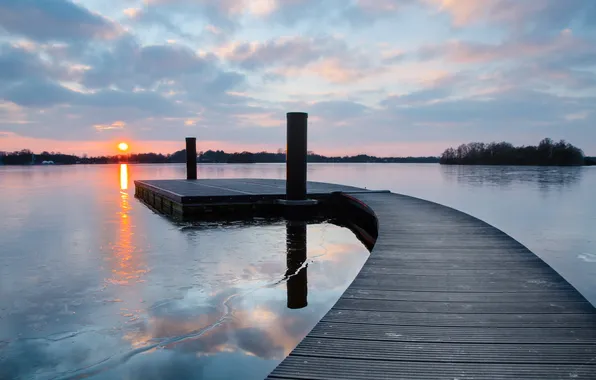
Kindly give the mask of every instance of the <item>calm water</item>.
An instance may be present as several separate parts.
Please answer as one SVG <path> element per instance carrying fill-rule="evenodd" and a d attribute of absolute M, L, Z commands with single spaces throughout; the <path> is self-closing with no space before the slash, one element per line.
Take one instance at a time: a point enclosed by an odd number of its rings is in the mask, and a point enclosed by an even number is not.
<path fill-rule="evenodd" d="M 312 225 L 261 220 L 250 223 L 208 224 L 176 224 L 152 212 L 133 197 L 132 178 L 179 177 L 179 168 L 172 166 L 119 167 L 115 165 L 81 167 L 4 167 L 0 168 L 0 319 L 0 379 L 41 379 L 93 377 L 99 379 L 262 379 L 288 354 L 338 299 L 368 257 L 368 252 L 349 230 L 327 223 Z"/>
<path fill-rule="evenodd" d="M 0 377 L 18 374 L 24 378 L 50 378 L 94 374 L 96 378 L 158 379 L 163 378 L 263 378 L 300 340 L 313 324 L 327 311 L 351 281 L 368 255 L 350 231 L 330 224 L 308 225 L 306 247 L 307 276 L 293 276 L 294 284 L 286 282 L 286 222 L 259 221 L 253 224 L 212 225 L 177 225 L 149 211 L 132 196 L 132 179 L 183 178 L 185 173 L 183 165 L 131 165 L 126 172 L 115 166 L 42 167 L 30 168 L 0 167 L 0 362 Z M 539 255 L 596 304 L 596 168 L 443 167 L 430 164 L 310 164 L 308 179 L 394 191 L 438 202 L 477 216 L 512 235 Z M 254 165 L 201 165 L 198 172 L 201 178 L 285 178 L 285 166 L 275 164 Z M 288 294 L 300 305 L 306 281 L 308 306 L 298 309 L 288 309 Z"/>

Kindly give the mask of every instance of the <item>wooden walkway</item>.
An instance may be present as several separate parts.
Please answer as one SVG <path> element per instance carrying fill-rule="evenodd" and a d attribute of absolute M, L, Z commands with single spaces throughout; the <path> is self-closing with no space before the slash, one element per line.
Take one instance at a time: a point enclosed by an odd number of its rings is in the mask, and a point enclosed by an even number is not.
<path fill-rule="evenodd" d="M 450 208 L 414 198 L 392 194 L 369 193 L 348 195 L 354 199 L 367 205 L 378 216 L 379 236 L 368 260 L 355 280 L 336 304 L 286 359 L 270 374 L 269 379 L 590 379 L 596 379 L 596 310 L 567 282 L 533 253 L 509 236 L 482 221 Z"/>
<path fill-rule="evenodd" d="M 334 192 L 344 192 L 337 207 L 345 211 L 354 208 L 359 210 L 352 215 L 367 225 L 360 232 L 378 224 L 378 229 L 364 240 L 371 242 L 371 236 L 378 236 L 369 258 L 356 278 L 336 304 L 281 364 L 270 374 L 269 379 L 533 379 L 596 379 L 596 310 L 566 281 L 527 248 L 497 229 L 473 217 L 445 206 L 401 195 L 373 192 L 346 186 L 309 182 L 309 196 L 331 199 Z M 159 212 L 172 215 L 184 215 L 196 208 L 200 214 L 207 205 L 261 204 L 281 198 L 285 193 L 285 180 L 222 180 L 136 181 L 136 196 Z"/>

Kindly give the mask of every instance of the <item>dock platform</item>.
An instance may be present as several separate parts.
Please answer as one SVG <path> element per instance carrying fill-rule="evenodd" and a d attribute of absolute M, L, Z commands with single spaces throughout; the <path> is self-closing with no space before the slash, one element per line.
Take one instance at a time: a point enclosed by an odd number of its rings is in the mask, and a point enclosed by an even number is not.
<path fill-rule="evenodd" d="M 261 205 L 269 205 L 286 198 L 286 181 L 274 179 L 202 179 L 198 180 L 145 180 L 135 181 L 135 196 L 161 213 L 175 217 L 200 217 L 218 210 L 238 210 L 243 207 L 253 208 Z M 368 190 L 349 186 L 316 182 L 307 182 L 307 193 L 309 198 L 317 200 L 329 197 L 332 193 L 343 192 L 360 192 Z"/>
<path fill-rule="evenodd" d="M 340 209 L 357 226 L 354 231 L 374 239 L 367 262 L 339 300 L 283 362 L 269 375 L 269 379 L 563 379 L 596 379 L 596 309 L 560 275 L 524 246 L 503 232 L 478 219 L 449 207 L 407 196 L 331 184 L 309 183 L 309 195 Z M 285 181 L 269 180 L 201 180 L 193 181 L 136 181 L 137 196 L 147 203 L 151 199 L 168 210 L 178 209 L 183 215 L 185 207 L 209 204 L 267 202 L 284 195 Z"/>

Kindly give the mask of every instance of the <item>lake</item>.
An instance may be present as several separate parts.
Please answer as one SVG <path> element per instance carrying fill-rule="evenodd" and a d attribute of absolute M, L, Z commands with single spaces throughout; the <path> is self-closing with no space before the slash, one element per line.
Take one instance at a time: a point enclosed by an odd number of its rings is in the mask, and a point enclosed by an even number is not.
<path fill-rule="evenodd" d="M 175 223 L 154 213 L 134 198 L 134 179 L 185 178 L 185 165 L 99 165 L 91 166 L 0 167 L 0 378 L 52 379 L 56 378 L 139 379 L 262 378 L 283 359 L 343 293 L 369 255 L 350 231 L 325 221 L 296 226 L 281 220 L 259 220 L 229 223 Z M 308 179 L 397 192 L 441 203 L 479 217 L 519 240 L 553 267 L 596 305 L 596 201 L 596 167 L 558 168 L 516 167 L 464 167 L 429 164 L 311 164 L 308 168 Z M 199 178 L 285 178 L 284 164 L 206 165 L 199 165 Z M 289 242 L 301 247 L 303 259 L 290 265 Z"/>

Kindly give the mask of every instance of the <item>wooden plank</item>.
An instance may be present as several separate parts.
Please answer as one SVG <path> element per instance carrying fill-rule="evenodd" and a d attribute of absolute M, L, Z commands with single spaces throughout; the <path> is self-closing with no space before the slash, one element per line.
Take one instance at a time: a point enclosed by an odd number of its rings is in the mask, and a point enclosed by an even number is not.
<path fill-rule="evenodd" d="M 582 329 L 594 329 L 594 315 L 582 313 L 578 314 L 501 314 L 465 314 L 467 315 L 432 313 L 412 313 L 353 310 L 338 310 L 333 308 L 323 317 L 322 321 L 326 322 L 374 325 L 416 326 L 421 327 L 431 326 L 440 327 L 470 327 L 474 326 L 485 327 L 504 327 L 515 328 L 526 327 L 551 328 L 566 327 Z"/>
<path fill-rule="evenodd" d="M 359 275 L 352 284 L 355 288 L 364 289 L 379 289 L 426 290 L 442 291 L 499 292 L 534 292 L 541 291 L 548 292 L 554 290 L 563 290 L 574 291 L 574 288 L 568 283 L 559 278 L 550 277 L 548 278 L 512 278 L 508 281 L 494 280 L 487 278 L 479 278 L 473 279 L 452 277 L 446 276 L 437 278 L 425 276 L 396 276 L 391 278 L 367 275 Z"/>
<path fill-rule="evenodd" d="M 291 354 L 299 356 L 312 356 L 334 358 L 364 359 L 390 361 L 402 361 L 427 362 L 431 357 L 435 362 L 454 363 L 464 363 L 468 362 L 487 363 L 536 364 L 544 363 L 559 364 L 596 365 L 593 361 L 593 346 L 588 344 L 570 345 L 544 344 L 518 344 L 454 343 L 450 344 L 438 343 L 369 341 L 363 340 L 323 338 L 308 336 L 300 343 Z"/>
<path fill-rule="evenodd" d="M 596 329 L 580 329 L 568 327 L 550 328 L 547 333 L 544 328 L 529 327 L 517 328 L 488 326 L 472 327 L 444 327 L 428 326 L 423 329 L 416 326 L 367 325 L 363 324 L 337 323 L 320 321 L 307 336 L 314 337 L 322 337 L 356 339 L 383 341 L 409 341 L 475 343 L 506 343 L 565 344 L 596 344 Z"/>
<path fill-rule="evenodd" d="M 468 276 L 473 277 L 501 277 L 505 276 L 509 277 L 513 275 L 518 276 L 526 276 L 528 277 L 546 275 L 551 275 L 555 272 L 550 268 L 542 266 L 536 266 L 519 269 L 514 265 L 502 265 L 500 270 L 494 268 L 486 269 L 481 267 L 462 269 L 457 269 L 453 268 L 448 270 L 441 268 L 430 269 L 418 266 L 413 268 L 404 268 L 400 266 L 373 265 L 367 262 L 362 268 L 359 273 L 375 275 L 390 275 L 394 276 L 398 275 L 421 276 L 443 276 L 448 275 L 453 276 L 464 277 Z"/>
<path fill-rule="evenodd" d="M 354 360 L 343 358 L 333 358 L 312 356 L 308 357 L 291 355 L 271 373 L 269 379 L 299 379 L 322 380 L 334 379 L 343 380 L 375 379 L 432 380 L 476 379 L 491 380 L 512 380 L 579 379 L 592 380 L 596 378 L 596 365 L 554 364 L 544 362 L 535 364 L 489 363 L 457 363 L 401 361 L 366 360 Z"/>
<path fill-rule="evenodd" d="M 526 298 L 527 302 L 480 302 L 476 303 L 468 302 L 445 302 L 405 301 L 366 299 L 353 299 L 342 297 L 334 307 L 337 310 L 357 310 L 429 313 L 437 313 L 446 314 L 450 313 L 459 314 L 502 314 L 546 313 L 561 314 L 571 313 L 573 314 L 584 313 L 591 314 L 593 307 L 588 301 L 570 302 L 560 302 L 550 301 L 534 302 L 530 296 Z"/>
<path fill-rule="evenodd" d="M 516 270 L 521 271 L 529 269 L 541 269 L 546 270 L 539 260 L 521 260 L 517 259 L 505 260 L 481 260 L 477 258 L 473 260 L 462 258 L 457 259 L 453 258 L 446 258 L 426 259 L 412 256 L 404 257 L 400 254 L 400 257 L 392 258 L 381 258 L 373 257 L 369 258 L 366 264 L 381 267 L 396 267 L 404 269 L 433 270 L 443 270 L 447 271 L 451 270 L 472 269 L 498 270 L 509 271 Z"/>
<path fill-rule="evenodd" d="M 534 292 L 536 293 L 525 292 L 521 293 L 515 292 L 502 293 L 460 292 L 443 292 L 421 291 L 391 290 L 359 289 L 350 286 L 343 295 L 342 299 L 364 299 L 383 300 L 406 301 L 445 302 L 499 303 L 508 302 L 517 303 L 526 303 L 530 300 L 533 302 L 588 302 L 578 293 L 570 293 L 566 291 Z"/>

